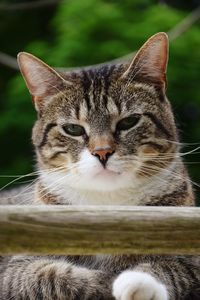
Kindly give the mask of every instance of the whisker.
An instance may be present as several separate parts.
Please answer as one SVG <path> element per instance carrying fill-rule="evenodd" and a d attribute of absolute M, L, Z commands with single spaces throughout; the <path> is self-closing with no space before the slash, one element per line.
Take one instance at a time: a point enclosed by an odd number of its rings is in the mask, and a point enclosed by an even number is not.
<path fill-rule="evenodd" d="M 44 198 L 50 193 L 52 193 L 58 189 L 58 185 L 63 179 L 67 177 L 67 175 L 65 175 L 61 177 L 51 184 L 50 183 L 47 187 L 43 187 L 42 190 L 42 192 L 41 197 Z M 53 188 L 50 187 L 54 186 L 53 187 Z M 45 192 L 44 194 L 42 193 Z"/>
<path fill-rule="evenodd" d="M 166 171 L 166 172 L 168 171 L 170 175 L 174 176 L 173 177 L 181 180 L 184 179 L 184 176 L 181 176 L 181 174 L 174 171 L 169 170 L 164 168 L 162 168 L 155 166 L 145 166 L 145 168 L 149 169 L 147 170 L 158 171 Z M 197 183 L 188 178 L 187 180 L 194 185 L 198 187 L 200 187 L 200 184 Z M 153 174 L 152 174 L 153 176 L 155 175 Z"/>
<path fill-rule="evenodd" d="M 22 181 L 20 181 L 20 184 L 23 184 L 32 182 L 31 178 L 30 180 Z"/>
<path fill-rule="evenodd" d="M 163 139 L 157 139 L 157 141 L 164 141 L 175 144 L 182 146 L 198 145 L 200 145 L 200 143 L 195 142 L 197 143 L 183 142 L 176 141 L 165 139 L 161 138 Z"/>
<path fill-rule="evenodd" d="M 45 82 L 45 84 L 47 84 L 51 87 L 52 87 L 60 93 L 66 98 L 66 94 L 55 85 L 52 84 L 48 82 L 49 83 Z"/>
<path fill-rule="evenodd" d="M 7 175 L 0 175 L 1 178 L 8 177 L 8 178 L 11 177 L 11 178 L 14 177 L 12 178 L 18 177 L 25 176 L 23 177 L 28 176 L 26 177 L 31 176 L 35 176 L 42 173 L 44 171 L 38 170 L 36 171 L 34 171 L 30 173 L 26 174 L 21 174 L 9 175 L 11 174 Z M 50 171 L 57 169 L 64 168 L 62 167 L 58 167 L 49 169 L 47 170 Z"/>
<path fill-rule="evenodd" d="M 200 146 L 199 146 L 194 149 L 190 151 L 183 153 L 179 153 L 182 155 L 194 154 L 194 152 L 197 154 L 199 154 L 200 152 L 197 152 L 195 151 L 200 149 Z"/>
<path fill-rule="evenodd" d="M 30 173 L 23 175 L 19 176 L 13 180 L 9 182 L 2 187 L 0 188 L 0 192 L 7 188 L 9 186 L 24 178 L 28 177 L 32 177 L 33 176 L 42 174 L 42 171 L 37 171 L 35 172 Z M 54 169 L 50 169 L 52 170 L 48 171 L 48 173 L 54 172 L 56 170 Z M 61 169 L 59 168 L 55 169 L 57 170 Z"/>
<path fill-rule="evenodd" d="M 0 175 L 0 178 L 14 178 L 22 176 L 26 176 L 21 174 L 19 175 Z M 28 176 L 35 176 L 33 175 L 25 175 Z"/>
<path fill-rule="evenodd" d="M 34 180 L 28 185 L 23 188 L 22 191 L 21 191 L 17 194 L 12 196 L 12 199 L 15 199 L 21 197 L 19 196 L 23 196 L 27 195 L 26 196 L 30 194 L 30 193 L 34 193 L 35 192 L 31 190 L 31 192 L 27 192 L 27 193 L 25 192 L 32 188 L 35 183 L 36 181 L 37 183 L 37 179 Z"/>
<path fill-rule="evenodd" d="M 187 152 L 181 152 L 177 154 L 169 154 L 161 153 L 156 156 L 154 155 L 144 155 L 139 157 L 135 155 L 134 157 L 134 155 L 131 157 L 127 157 L 125 156 L 121 158 L 124 160 L 137 160 L 142 158 L 143 159 L 163 160 L 166 160 L 171 158 L 175 158 L 173 159 L 184 157 L 184 156 L 192 154 L 192 155 L 196 154 L 200 154 L 200 152 L 195 152 L 196 150 L 200 148 L 200 147 L 197 147 L 197 148 Z"/>
<path fill-rule="evenodd" d="M 19 177 L 16 178 L 2 187 L 1 189 L 0 187 L 0 192 L 4 189 L 6 188 L 17 181 L 23 178 L 31 176 L 32 175 L 29 175 L 33 173 L 28 173 L 30 174 L 23 175 Z"/>

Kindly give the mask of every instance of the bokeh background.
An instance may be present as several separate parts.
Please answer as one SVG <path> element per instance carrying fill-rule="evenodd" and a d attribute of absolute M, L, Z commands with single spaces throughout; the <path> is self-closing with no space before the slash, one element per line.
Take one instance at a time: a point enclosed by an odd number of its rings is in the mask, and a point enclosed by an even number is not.
<path fill-rule="evenodd" d="M 174 110 L 182 142 L 186 144 L 182 151 L 187 153 L 200 146 L 200 13 L 200 0 L 165 0 L 161 1 L 149 0 L 41 0 L 35 1 L 17 0 L 0 0 L 0 176 L 0 188 L 16 178 L 8 176 L 31 173 L 34 168 L 34 153 L 31 143 L 31 129 L 36 116 L 30 97 L 16 64 L 16 54 L 21 51 L 26 51 L 38 56 L 52 66 L 70 68 L 101 63 L 125 56 L 137 50 L 149 36 L 159 31 L 168 32 L 170 37 L 170 57 L 168 71 L 168 89 L 167 94 L 172 103 Z M 198 190 L 200 167 L 200 149 L 183 157 L 188 165 L 190 174 L 195 183 L 195 188 L 198 194 Z M 11 186 L 19 185 L 19 181 L 15 181 Z M 25 177 L 27 181 L 33 178 Z M 21 181 L 25 181 L 24 177 Z"/>

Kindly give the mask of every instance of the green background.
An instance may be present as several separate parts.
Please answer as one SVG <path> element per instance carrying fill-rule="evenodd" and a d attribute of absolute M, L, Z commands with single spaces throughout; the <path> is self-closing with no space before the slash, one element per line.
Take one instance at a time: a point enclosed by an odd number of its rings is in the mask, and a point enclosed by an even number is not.
<path fill-rule="evenodd" d="M 0 3 L 0 51 L 16 57 L 17 53 L 21 51 L 27 51 L 39 57 L 49 64 L 56 67 L 75 67 L 100 63 L 126 55 L 138 49 L 148 37 L 159 31 L 170 31 L 200 5 L 199 0 L 187 1 L 120 0 L 116 1 L 90 0 L 71 0 L 59 1 L 40 7 L 31 7 L 30 3 L 25 7 L 20 7 L 20 1 L 7 1 Z M 30 97 L 23 80 L 18 71 L 6 66 L 2 63 L 0 69 L 0 188 L 12 180 L 6 175 L 26 174 L 32 171 L 35 163 L 33 149 L 31 143 L 31 129 L 36 116 Z M 192 150 L 200 144 L 200 22 L 195 22 L 191 27 L 170 42 L 170 57 L 168 71 L 168 89 L 167 94 L 173 106 L 182 142 L 187 143 L 182 151 L 187 152 Z M 194 186 L 198 194 L 200 158 L 198 149 L 192 154 L 184 156 L 187 163 L 192 180 L 198 184 Z M 12 186 L 19 185 L 16 181 Z"/>

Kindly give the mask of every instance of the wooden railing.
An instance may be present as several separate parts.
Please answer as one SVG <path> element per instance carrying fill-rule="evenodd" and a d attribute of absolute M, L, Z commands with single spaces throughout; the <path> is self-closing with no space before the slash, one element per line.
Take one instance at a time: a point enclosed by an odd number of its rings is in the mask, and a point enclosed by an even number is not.
<path fill-rule="evenodd" d="M 1 205 L 0 208 L 0 254 L 22 253 L 37 254 L 83 254 L 106 253 L 118 254 L 120 253 L 143 254 L 200 254 L 200 208 L 176 207 L 150 207 L 110 206 L 5 206 Z"/>

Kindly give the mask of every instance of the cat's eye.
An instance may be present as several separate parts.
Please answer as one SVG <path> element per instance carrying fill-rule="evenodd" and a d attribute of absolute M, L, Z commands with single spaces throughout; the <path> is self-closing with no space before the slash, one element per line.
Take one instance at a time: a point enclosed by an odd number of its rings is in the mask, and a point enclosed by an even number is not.
<path fill-rule="evenodd" d="M 126 130 L 127 130 L 135 126 L 138 122 L 140 118 L 140 115 L 138 114 L 134 114 L 136 115 L 132 115 L 121 120 L 117 123 L 116 128 L 117 131 Z"/>
<path fill-rule="evenodd" d="M 81 126 L 76 124 L 67 124 L 63 126 L 64 131 L 68 134 L 74 136 L 81 136 L 85 134 L 85 130 L 84 127 Z"/>

